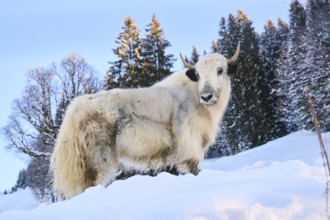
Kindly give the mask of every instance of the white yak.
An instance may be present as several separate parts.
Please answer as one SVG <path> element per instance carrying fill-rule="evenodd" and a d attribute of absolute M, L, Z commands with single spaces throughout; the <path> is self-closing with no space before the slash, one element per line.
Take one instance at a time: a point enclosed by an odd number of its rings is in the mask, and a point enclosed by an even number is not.
<path fill-rule="evenodd" d="M 88 187 L 99 184 L 108 185 L 116 179 L 120 172 L 133 171 L 143 173 L 163 171 L 170 168 L 175 168 L 180 174 L 189 173 L 198 174 L 198 164 L 203 158 L 209 147 L 214 141 L 221 121 L 230 97 L 231 87 L 230 79 L 227 73 L 227 65 L 237 60 L 240 48 L 239 43 L 235 53 L 229 60 L 217 53 L 212 53 L 204 56 L 194 65 L 187 63 L 180 55 L 186 69 L 180 72 L 173 73 L 162 81 L 150 87 L 133 89 L 115 89 L 94 94 L 81 96 L 74 99 L 67 110 L 57 138 L 51 161 L 51 171 L 53 175 L 53 189 L 61 194 L 63 198 L 68 199 L 82 192 Z"/>

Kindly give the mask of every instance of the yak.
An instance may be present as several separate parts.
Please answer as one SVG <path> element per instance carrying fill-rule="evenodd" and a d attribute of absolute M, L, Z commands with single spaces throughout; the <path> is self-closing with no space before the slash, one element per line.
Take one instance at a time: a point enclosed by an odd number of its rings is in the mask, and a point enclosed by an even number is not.
<path fill-rule="evenodd" d="M 85 95 L 75 98 L 68 107 L 58 134 L 51 160 L 50 168 L 53 178 L 53 190 L 57 192 L 65 199 L 69 199 L 82 192 L 88 187 L 100 184 L 107 186 L 117 179 L 120 173 L 133 171 L 141 173 L 160 172 L 170 168 L 175 168 L 179 174 L 198 174 L 198 166 L 210 146 L 214 141 L 230 97 L 231 89 L 230 78 L 227 73 L 228 65 L 236 61 L 240 51 L 239 42 L 236 51 L 232 58 L 228 59 L 218 53 L 205 54 L 195 65 L 190 64 L 179 54 L 186 69 L 174 73 L 150 87 L 129 89 L 114 89 L 93 94 Z"/>

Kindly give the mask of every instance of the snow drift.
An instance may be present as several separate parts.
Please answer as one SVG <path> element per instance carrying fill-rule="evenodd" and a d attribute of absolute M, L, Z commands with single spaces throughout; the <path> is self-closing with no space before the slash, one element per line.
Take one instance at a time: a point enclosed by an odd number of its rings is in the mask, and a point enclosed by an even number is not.
<path fill-rule="evenodd" d="M 300 131 L 268 143 L 260 147 L 233 156 L 217 159 L 205 160 L 200 167 L 201 171 L 197 177 L 192 175 L 176 176 L 166 173 L 162 173 L 155 177 L 145 176 L 135 176 L 125 180 L 115 182 L 106 188 L 102 186 L 91 187 L 81 194 L 69 200 L 50 204 L 38 204 L 27 189 L 14 194 L 0 196 L 0 219 L 123 219 L 209 219 L 326 219 L 324 191 L 326 187 L 326 178 L 316 134 L 305 131 Z M 330 144 L 330 132 L 323 135 L 326 143 Z"/>

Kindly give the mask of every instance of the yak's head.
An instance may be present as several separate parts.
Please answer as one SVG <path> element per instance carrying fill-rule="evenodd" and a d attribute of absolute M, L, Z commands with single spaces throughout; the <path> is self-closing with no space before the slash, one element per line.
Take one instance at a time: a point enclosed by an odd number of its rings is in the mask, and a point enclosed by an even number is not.
<path fill-rule="evenodd" d="M 215 104 L 218 100 L 221 92 L 221 89 L 225 87 L 228 88 L 230 87 L 230 81 L 227 71 L 228 65 L 236 61 L 238 57 L 240 50 L 240 44 L 238 43 L 236 51 L 234 55 L 229 59 L 227 59 L 223 56 L 217 53 L 212 53 L 204 56 L 200 58 L 198 62 L 194 65 L 189 63 L 180 55 L 182 61 L 185 67 L 189 69 L 186 72 L 186 74 L 192 81 L 196 81 L 198 84 L 200 103 L 204 104 L 209 105 Z"/>

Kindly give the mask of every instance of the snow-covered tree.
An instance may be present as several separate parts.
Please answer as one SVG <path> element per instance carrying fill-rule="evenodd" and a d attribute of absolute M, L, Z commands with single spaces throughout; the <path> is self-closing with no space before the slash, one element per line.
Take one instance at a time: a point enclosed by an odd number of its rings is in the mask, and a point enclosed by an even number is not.
<path fill-rule="evenodd" d="M 241 41 L 241 51 L 237 62 L 229 67 L 229 74 L 232 75 L 232 94 L 230 102 L 225 115 L 223 127 L 223 134 L 218 138 L 223 139 L 222 143 L 228 143 L 233 153 L 234 153 L 257 146 L 273 138 L 274 136 L 272 129 L 275 123 L 272 117 L 272 108 L 269 95 L 270 91 L 259 55 L 259 47 L 258 36 L 253 27 L 251 21 L 243 11 L 239 10 L 237 16 L 230 14 L 228 18 L 228 23 L 224 29 L 225 20 L 221 19 L 219 32 L 220 36 L 219 43 L 220 47 L 225 49 L 226 57 L 231 56 L 235 51 L 238 41 Z"/>
<path fill-rule="evenodd" d="M 306 55 L 306 46 L 305 42 L 306 38 L 305 34 L 306 32 L 306 11 L 303 5 L 299 1 L 293 0 L 290 6 L 290 12 L 289 16 L 290 20 L 290 31 L 287 50 L 288 55 L 287 56 L 288 60 L 286 64 L 285 72 L 286 82 L 288 86 L 283 87 L 287 89 L 284 93 L 288 95 L 285 98 L 285 106 L 286 117 L 288 121 L 288 127 L 290 132 L 298 130 L 303 128 L 301 123 L 302 119 L 300 114 L 306 103 L 304 98 L 303 91 L 304 84 L 310 79 L 304 77 L 305 71 L 304 62 L 304 58 Z"/>
<path fill-rule="evenodd" d="M 283 136 L 287 133 L 285 122 L 279 119 L 281 118 L 280 107 L 282 103 L 282 96 L 280 88 L 280 82 L 281 80 L 278 74 L 278 71 L 281 54 L 284 46 L 287 40 L 288 28 L 286 24 L 279 18 L 278 23 L 279 27 L 278 28 L 269 20 L 265 26 L 264 31 L 260 37 L 260 52 L 263 62 L 263 66 L 268 85 L 271 89 L 270 97 L 273 110 L 272 111 L 273 115 L 271 116 L 275 122 L 271 132 L 274 134 L 274 137 L 278 137 Z"/>
<path fill-rule="evenodd" d="M 278 62 L 278 67 L 277 74 L 280 81 L 280 92 L 282 100 L 280 110 L 282 116 L 281 120 L 285 122 L 287 131 L 290 132 L 302 129 L 314 129 L 313 120 L 310 114 L 303 91 L 306 85 L 310 87 L 316 110 L 319 114 L 321 127 L 324 131 L 330 130 L 329 121 L 329 105 L 330 101 L 329 94 L 329 77 L 330 79 L 329 58 L 329 49 L 330 35 L 327 31 L 330 27 L 329 15 L 330 15 L 329 1 L 308 0 L 305 8 L 298 0 L 293 0 L 290 6 L 290 16 L 289 34 L 281 35 L 287 37 L 286 44 L 282 49 Z M 281 29 L 286 33 L 286 26 Z"/>
<path fill-rule="evenodd" d="M 306 7 L 306 25 L 305 42 L 306 53 L 304 57 L 304 64 L 301 71 L 303 73 L 304 77 L 299 80 L 302 80 L 301 87 L 309 86 L 315 107 L 320 122 L 320 126 L 323 131 L 330 131 L 330 32 L 326 30 L 330 30 L 330 2 L 327 0 L 308 0 Z M 310 113 L 308 108 L 304 108 L 300 111 L 302 122 L 302 128 L 312 129 L 314 127 Z"/>

